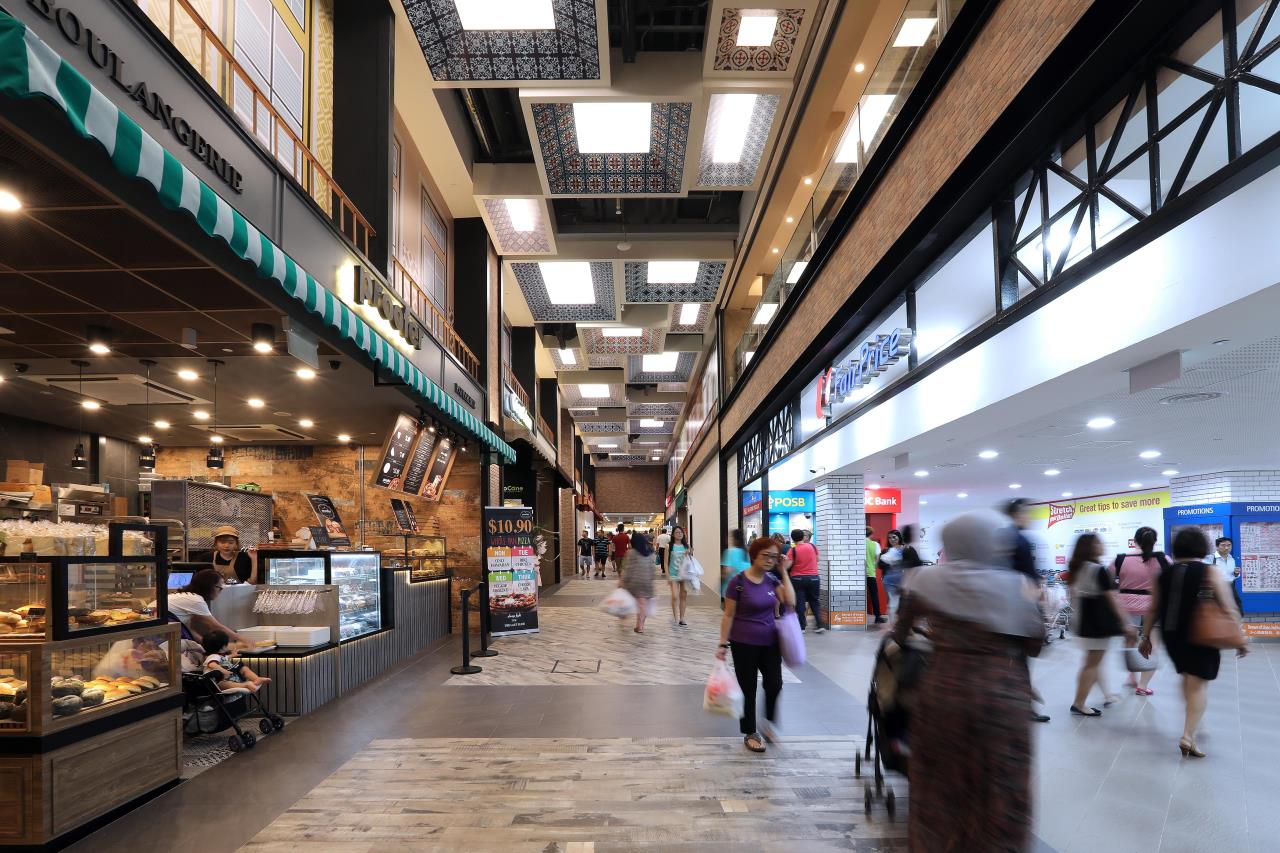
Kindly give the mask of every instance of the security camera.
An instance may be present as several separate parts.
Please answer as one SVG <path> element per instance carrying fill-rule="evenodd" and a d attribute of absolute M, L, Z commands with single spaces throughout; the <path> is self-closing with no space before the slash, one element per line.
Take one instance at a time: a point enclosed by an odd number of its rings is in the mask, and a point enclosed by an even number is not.
<path fill-rule="evenodd" d="M 14 363 L 13 366 L 14 371 L 19 374 L 25 374 L 30 369 L 28 364 L 24 363 Z"/>
<path fill-rule="evenodd" d="M 335 359 L 329 361 L 329 365 L 332 370 L 337 371 L 341 366 L 341 362 Z"/>

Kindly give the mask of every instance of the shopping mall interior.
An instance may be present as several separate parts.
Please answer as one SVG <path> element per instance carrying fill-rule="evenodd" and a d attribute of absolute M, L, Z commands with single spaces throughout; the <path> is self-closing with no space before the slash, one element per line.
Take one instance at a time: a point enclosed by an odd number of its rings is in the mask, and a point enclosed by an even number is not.
<path fill-rule="evenodd" d="M 698 0 L 0 0 L 0 850 L 607 851 L 1272 851 L 1280 844 L 1280 457 L 1268 425 L 1280 417 L 1280 0 L 795 0 L 778 8 Z"/>

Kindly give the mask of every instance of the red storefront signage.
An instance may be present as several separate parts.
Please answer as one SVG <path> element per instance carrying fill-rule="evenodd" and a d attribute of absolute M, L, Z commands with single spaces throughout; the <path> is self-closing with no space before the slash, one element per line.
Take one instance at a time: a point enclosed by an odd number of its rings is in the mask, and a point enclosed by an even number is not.
<path fill-rule="evenodd" d="M 902 511 L 902 498 L 900 489 L 887 488 L 867 489 L 864 493 L 864 508 L 866 512 L 887 513 L 896 513 Z"/>

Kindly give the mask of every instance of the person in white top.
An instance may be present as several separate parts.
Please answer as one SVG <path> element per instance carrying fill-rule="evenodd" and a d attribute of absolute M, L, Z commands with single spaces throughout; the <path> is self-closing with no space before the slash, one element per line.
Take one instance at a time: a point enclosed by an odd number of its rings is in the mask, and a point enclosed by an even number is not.
<path fill-rule="evenodd" d="M 666 563 L 671 543 L 670 529 L 663 527 L 661 533 L 656 537 L 655 550 L 657 557 L 657 568 L 660 573 L 665 574 L 666 570 Z"/>
<path fill-rule="evenodd" d="M 1228 582 L 1233 582 L 1235 577 L 1239 576 L 1240 571 L 1232 554 L 1233 541 L 1226 537 L 1220 537 L 1215 542 L 1215 552 L 1209 563 L 1222 571 Z"/>
<path fill-rule="evenodd" d="M 219 622 L 211 613 L 210 605 L 222 590 L 225 582 L 223 576 L 215 569 L 203 569 L 194 573 L 189 583 L 179 590 L 170 592 L 167 598 L 167 610 L 180 621 L 199 642 L 205 634 L 218 630 L 225 632 L 233 643 L 247 643 L 238 633 Z"/>

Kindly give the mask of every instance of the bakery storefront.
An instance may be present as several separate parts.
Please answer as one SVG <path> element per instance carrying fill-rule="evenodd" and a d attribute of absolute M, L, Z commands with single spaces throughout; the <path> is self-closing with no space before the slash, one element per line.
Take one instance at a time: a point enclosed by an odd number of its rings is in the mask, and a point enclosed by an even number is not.
<path fill-rule="evenodd" d="M 0 498 L 0 846 L 62 845 L 182 779 L 184 738 L 221 738 L 230 751 L 249 749 L 262 737 L 289 737 L 289 718 L 318 708 L 446 636 L 456 624 L 457 589 L 480 578 L 480 526 L 490 469 L 515 455 L 486 425 L 486 394 L 464 344 L 443 345 L 386 277 L 377 216 L 366 220 L 308 150 L 282 156 L 283 127 L 268 146 L 220 96 L 225 78 L 206 85 L 137 3 L 2 1 L 0 5 Z M 200 638 L 220 626 L 237 636 L 242 660 L 272 681 L 257 692 L 268 713 L 231 722 L 201 690 Z M 196 612 L 178 602 L 203 595 L 183 590 L 212 568 L 220 577 Z"/>

